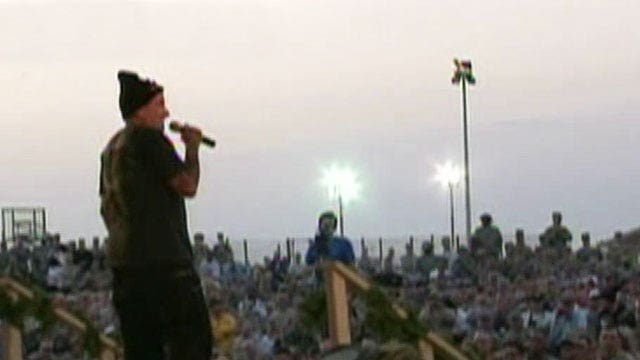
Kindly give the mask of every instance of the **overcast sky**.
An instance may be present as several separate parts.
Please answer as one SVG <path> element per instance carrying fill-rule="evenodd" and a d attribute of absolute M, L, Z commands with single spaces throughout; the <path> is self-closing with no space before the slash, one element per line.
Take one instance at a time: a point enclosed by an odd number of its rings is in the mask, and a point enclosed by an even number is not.
<path fill-rule="evenodd" d="M 104 233 L 97 194 L 99 153 L 111 134 L 120 127 L 116 73 L 121 68 L 134 70 L 165 85 L 167 103 L 174 118 L 199 124 L 220 143 L 214 151 L 202 149 L 202 175 L 199 196 L 188 203 L 192 231 L 224 231 L 234 238 L 266 239 L 313 234 L 318 212 L 332 206 L 318 182 L 323 168 L 335 162 L 350 166 L 360 175 L 363 196 L 346 207 L 346 233 L 353 238 L 448 232 L 447 194 L 433 179 L 436 162 L 462 162 L 460 89 L 450 84 L 453 57 L 471 58 L 478 83 L 469 92 L 470 106 L 473 217 L 489 210 L 505 234 L 521 226 L 530 234 L 538 233 L 549 223 L 551 210 L 561 210 L 574 233 L 589 230 L 598 238 L 636 227 L 640 221 L 639 101 L 637 84 L 640 79 L 640 3 L 636 1 L 549 0 L 541 1 L 219 0 L 196 3 L 102 1 L 38 2 L 0 0 L 0 206 L 46 206 L 50 230 L 61 232 L 65 239 Z M 458 230 L 463 230 L 463 187 L 456 191 Z"/>

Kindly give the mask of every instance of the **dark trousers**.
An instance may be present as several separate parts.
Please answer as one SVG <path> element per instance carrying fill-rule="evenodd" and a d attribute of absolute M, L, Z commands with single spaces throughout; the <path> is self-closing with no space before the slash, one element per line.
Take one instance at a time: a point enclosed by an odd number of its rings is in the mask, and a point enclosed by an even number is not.
<path fill-rule="evenodd" d="M 114 269 L 113 292 L 113 302 L 120 321 L 126 360 L 211 360 L 212 333 L 208 310 L 206 306 L 198 276 L 191 267 L 148 270 Z"/>

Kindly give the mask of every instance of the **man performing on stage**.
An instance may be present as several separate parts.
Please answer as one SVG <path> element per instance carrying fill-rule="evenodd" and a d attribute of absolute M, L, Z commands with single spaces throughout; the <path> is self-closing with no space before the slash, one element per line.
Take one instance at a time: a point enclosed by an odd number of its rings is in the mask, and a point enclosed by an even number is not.
<path fill-rule="evenodd" d="M 118 74 L 120 86 L 119 105 L 125 124 L 111 139 L 102 154 L 100 183 L 101 213 L 109 234 L 107 246 L 107 260 L 113 271 L 113 301 L 120 320 L 126 360 L 162 359 L 207 360 L 211 357 L 211 327 L 198 276 L 193 267 L 193 257 L 188 232 L 184 199 L 195 196 L 199 181 L 199 165 L 198 152 L 203 133 L 198 129 L 188 126 L 182 127 L 181 135 L 186 148 L 185 160 L 181 160 L 170 141 L 163 134 L 164 122 L 169 115 L 164 99 L 162 87 L 153 81 L 139 78 L 137 74 L 121 70 Z"/>

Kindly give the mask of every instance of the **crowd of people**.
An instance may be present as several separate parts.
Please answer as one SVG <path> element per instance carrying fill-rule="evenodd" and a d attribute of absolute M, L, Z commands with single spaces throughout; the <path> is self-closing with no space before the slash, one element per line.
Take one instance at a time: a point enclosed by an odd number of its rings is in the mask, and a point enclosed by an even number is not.
<path fill-rule="evenodd" d="M 63 308 L 88 319 L 98 331 L 111 335 L 117 335 L 117 318 L 111 304 L 111 274 L 105 262 L 105 254 L 99 238 L 93 238 L 92 248 L 88 248 L 84 239 L 76 241 L 62 242 L 59 234 L 55 234 L 35 243 L 27 237 L 18 237 L 10 249 L 4 240 L 0 246 L 0 274 L 10 276 L 31 288 L 35 287 L 48 293 L 54 306 Z M 84 350 L 81 335 L 62 323 L 56 323 L 45 332 L 35 318 L 28 318 L 24 323 L 23 342 L 26 359 L 84 359 Z M 4 354 L 5 344 L 0 344 L 0 355 Z"/>
<path fill-rule="evenodd" d="M 443 239 L 444 254 L 435 255 L 431 243 L 423 243 L 420 255 L 414 255 L 410 248 L 402 259 L 400 268 L 389 269 L 391 250 L 385 259 L 386 271 L 396 272 L 406 280 L 403 284 L 404 291 L 398 300 L 406 306 L 415 310 L 431 328 L 447 337 L 473 359 L 636 359 L 640 354 L 638 346 L 640 331 L 637 325 L 640 296 L 640 274 L 638 270 L 638 244 L 633 237 L 617 233 L 612 241 L 592 246 L 589 232 L 581 234 L 582 247 L 574 253 L 570 246 L 573 234 L 562 224 L 562 215 L 556 212 L 552 215 L 553 223 L 539 236 L 539 244 L 533 249 L 524 242 L 524 232 L 520 229 L 515 231 L 515 243 L 502 244 L 502 236 L 489 214 L 481 216 L 481 226 L 473 233 L 469 248 L 461 247 L 454 255 L 448 238 Z M 360 259 L 362 267 L 370 263 L 365 259 Z"/>
<path fill-rule="evenodd" d="M 551 225 L 540 235 L 537 247 L 528 246 L 522 229 L 515 230 L 515 242 L 503 242 L 502 234 L 489 214 L 485 214 L 467 246 L 455 246 L 449 237 L 441 238 L 442 252 L 435 253 L 433 241 L 424 241 L 414 250 L 415 241 L 408 242 L 403 255 L 397 260 L 395 249 L 389 248 L 385 259 L 371 258 L 365 246 L 356 260 L 348 238 L 323 236 L 333 224 L 320 222 L 318 232 L 305 254 L 295 253 L 289 257 L 279 251 L 255 264 L 248 264 L 235 258 L 228 239 L 221 233 L 212 245 L 201 234 L 195 234 L 193 241 L 194 266 L 200 275 L 212 323 L 216 359 L 316 359 L 327 346 L 327 335 L 304 326 L 301 320 L 300 305 L 321 284 L 314 266 L 323 259 L 333 259 L 349 264 L 387 290 L 393 301 L 418 314 L 419 320 L 454 344 L 472 359 L 635 359 L 640 357 L 640 328 L 637 323 L 640 312 L 640 273 L 638 268 L 639 238 L 632 234 L 616 233 L 614 239 L 593 245 L 589 233 L 581 233 L 582 248 L 574 252 L 570 246 L 573 235 L 562 223 L 561 213 L 553 213 Z M 0 253 L 0 272 L 45 289 L 51 294 L 54 304 L 86 314 L 99 331 L 118 337 L 118 322 L 110 300 L 111 274 L 105 262 L 104 241 L 94 238 L 90 249 L 83 239 L 63 243 L 57 234 L 34 244 L 18 238 L 10 249 L 3 241 Z M 27 359 L 83 359 L 80 337 L 60 323 L 43 333 L 34 321 L 25 324 L 24 344 Z M 353 311 L 352 318 L 354 343 L 375 344 L 378 340 L 355 324 L 362 323 L 361 312 Z"/>

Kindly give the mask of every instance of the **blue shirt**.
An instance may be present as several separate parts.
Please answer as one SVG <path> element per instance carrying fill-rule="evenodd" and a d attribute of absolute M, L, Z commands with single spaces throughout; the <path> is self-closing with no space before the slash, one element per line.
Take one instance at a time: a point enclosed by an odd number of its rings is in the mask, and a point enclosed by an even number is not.
<path fill-rule="evenodd" d="M 346 264 L 353 264 L 355 260 L 354 252 L 350 241 L 346 238 L 338 236 L 334 236 L 329 240 L 328 249 L 328 254 L 325 258 L 329 260 L 334 260 L 342 262 Z M 314 265 L 318 260 L 318 243 L 317 240 L 308 248 L 305 261 L 307 265 Z"/>

